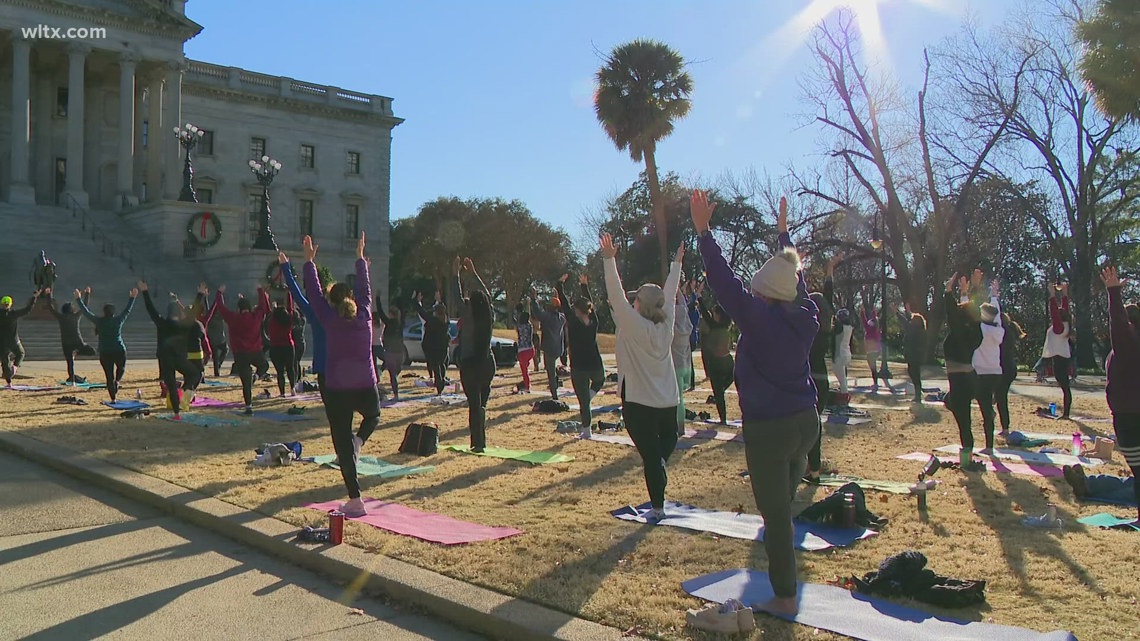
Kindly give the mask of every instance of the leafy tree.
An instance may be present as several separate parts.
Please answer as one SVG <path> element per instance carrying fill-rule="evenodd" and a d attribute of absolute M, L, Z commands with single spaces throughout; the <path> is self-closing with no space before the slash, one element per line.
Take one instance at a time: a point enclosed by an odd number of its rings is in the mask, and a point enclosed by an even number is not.
<path fill-rule="evenodd" d="M 654 225 L 658 244 L 661 280 L 665 279 L 669 264 L 667 203 L 661 191 L 655 157 L 657 144 L 672 133 L 675 121 L 684 117 L 689 111 L 693 81 L 684 69 L 685 63 L 681 55 L 665 44 L 657 41 L 638 39 L 614 48 L 596 74 L 597 86 L 595 109 L 597 118 L 619 151 L 628 151 L 632 160 L 645 163 Z"/>
<path fill-rule="evenodd" d="M 1079 21 L 1077 31 L 1086 51 L 1080 62 L 1080 71 L 1091 87 L 1101 110 L 1113 118 L 1140 120 L 1140 0 L 1098 0 L 1094 14 Z"/>

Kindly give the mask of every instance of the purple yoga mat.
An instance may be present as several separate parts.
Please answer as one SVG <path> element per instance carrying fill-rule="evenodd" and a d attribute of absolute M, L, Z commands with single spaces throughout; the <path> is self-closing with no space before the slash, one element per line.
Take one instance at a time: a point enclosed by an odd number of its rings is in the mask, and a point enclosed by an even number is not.
<path fill-rule="evenodd" d="M 424 512 L 400 505 L 369 498 L 363 498 L 368 514 L 360 518 L 346 517 L 350 520 L 362 522 L 387 531 L 445 545 L 451 545 L 499 539 L 522 534 L 523 531 L 508 527 L 492 527 L 461 521 L 439 514 Z M 328 512 L 341 509 L 341 501 L 328 501 L 330 502 L 308 504 L 303 507 Z"/>
<path fill-rule="evenodd" d="M 1006 461 L 984 457 L 975 457 L 974 460 L 982 462 L 990 472 L 1047 477 L 1063 477 L 1063 470 L 1059 467 L 1048 465 L 1027 464 L 1023 463 Z M 931 455 L 922 453 L 912 453 L 904 455 L 897 456 L 898 459 L 921 461 L 928 461 Z M 944 456 L 939 456 L 939 461 L 949 463 L 958 462 L 954 457 Z"/>
<path fill-rule="evenodd" d="M 243 403 L 239 402 L 228 402 L 206 397 L 195 397 L 191 403 L 191 407 L 198 408 L 238 408 L 243 407 Z"/>
<path fill-rule="evenodd" d="M 7 389 L 13 391 L 33 392 L 36 391 L 49 391 L 62 389 L 58 386 L 47 386 L 25 385 L 13 385 L 6 387 L 0 387 L 0 389 Z"/>

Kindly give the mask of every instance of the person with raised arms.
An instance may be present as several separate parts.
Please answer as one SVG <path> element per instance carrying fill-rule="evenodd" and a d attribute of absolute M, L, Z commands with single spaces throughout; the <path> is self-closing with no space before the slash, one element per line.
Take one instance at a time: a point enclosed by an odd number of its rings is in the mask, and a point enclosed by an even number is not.
<path fill-rule="evenodd" d="M 197 324 L 196 318 L 185 319 L 182 306 L 173 300 L 168 304 L 166 316 L 160 315 L 155 307 L 146 281 L 139 281 L 137 287 L 143 294 L 144 301 L 148 314 L 156 326 L 158 337 L 157 349 L 159 369 L 162 374 L 162 384 L 169 401 L 175 420 L 180 420 L 182 400 L 180 391 L 184 388 L 190 390 L 196 389 L 201 380 L 202 372 L 198 366 L 190 362 L 188 358 L 192 334 Z M 182 388 L 177 384 L 177 376 L 180 372 L 184 378 Z"/>
<path fill-rule="evenodd" d="M 313 338 L 313 355 L 312 368 L 317 380 L 318 390 L 323 402 L 324 396 L 324 374 L 326 366 L 326 341 L 324 328 L 317 318 L 309 300 L 300 287 L 287 257 L 283 252 L 279 252 L 278 257 L 283 279 L 293 298 L 312 330 Z"/>
<path fill-rule="evenodd" d="M 559 299 L 565 303 L 571 312 L 566 318 L 565 330 L 568 336 L 569 348 L 569 361 L 572 385 L 579 404 L 580 416 L 580 435 L 587 439 L 591 436 L 592 417 L 591 401 L 600 392 L 605 382 L 605 372 L 603 362 L 597 342 L 598 320 L 590 294 L 588 278 L 584 273 L 579 278 L 579 296 L 572 299 L 565 290 L 565 283 L 569 276 L 565 273 L 555 285 Z"/>
<path fill-rule="evenodd" d="M 75 303 L 83 316 L 94 324 L 98 338 L 98 354 L 100 363 L 105 375 L 107 391 L 112 402 L 117 401 L 117 392 L 123 376 L 126 364 L 126 348 L 122 338 L 122 327 L 131 313 L 139 292 L 137 288 L 130 290 L 128 302 L 122 312 L 117 315 L 114 304 L 107 303 L 102 307 L 103 316 L 97 316 L 91 312 L 79 289 L 74 290 Z"/>
<path fill-rule="evenodd" d="M 494 320 L 494 312 L 489 291 L 477 272 L 472 260 L 468 258 L 462 259 L 462 272 L 460 258 L 456 257 L 453 266 L 456 290 L 461 301 L 461 311 L 456 359 L 459 367 L 461 384 L 467 397 L 471 452 L 484 453 L 486 446 L 486 409 L 492 383 L 496 370 L 496 364 L 491 347 L 491 342 Z M 463 278 L 465 274 L 474 282 L 475 287 L 464 287 Z"/>
<path fill-rule="evenodd" d="M 231 346 L 234 354 L 234 365 L 242 384 L 243 398 L 245 405 L 244 413 L 252 416 L 252 390 L 255 369 L 260 370 L 267 366 L 262 348 L 262 324 L 269 311 L 269 302 L 268 293 L 260 286 L 257 291 L 258 303 L 256 308 L 239 293 L 238 297 L 237 312 L 230 310 L 224 303 L 225 284 L 218 287 L 215 297 L 216 312 L 221 314 L 228 327 Z"/>

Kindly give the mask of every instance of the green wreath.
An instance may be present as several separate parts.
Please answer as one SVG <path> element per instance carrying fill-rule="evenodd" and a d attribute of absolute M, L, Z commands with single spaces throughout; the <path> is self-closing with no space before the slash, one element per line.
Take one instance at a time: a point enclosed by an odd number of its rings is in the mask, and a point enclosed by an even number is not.
<path fill-rule="evenodd" d="M 222 235 L 222 227 L 219 216 L 211 212 L 200 212 L 193 215 L 188 222 L 186 230 L 187 236 L 197 245 L 203 247 L 212 247 L 218 243 Z M 212 223 L 212 234 L 209 230 Z"/>
<path fill-rule="evenodd" d="M 279 290 L 286 290 L 288 287 L 281 273 L 282 266 L 275 258 L 269 265 L 265 273 L 265 278 L 271 288 Z M 290 269 L 293 274 L 295 280 L 297 276 L 296 271 L 290 263 Z"/>

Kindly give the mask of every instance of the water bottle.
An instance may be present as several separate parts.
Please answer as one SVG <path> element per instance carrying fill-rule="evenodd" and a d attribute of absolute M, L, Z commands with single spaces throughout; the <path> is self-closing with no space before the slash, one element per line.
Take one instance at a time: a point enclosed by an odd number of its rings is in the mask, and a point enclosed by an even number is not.
<path fill-rule="evenodd" d="M 853 493 L 845 493 L 843 501 L 843 527 L 848 528 L 856 528 L 856 509 L 854 497 Z"/>
<path fill-rule="evenodd" d="M 1080 432 L 1074 432 L 1072 436 L 1072 456 L 1079 457 L 1081 453 L 1082 438 Z"/>
<path fill-rule="evenodd" d="M 1056 409 L 1056 403 L 1050 403 L 1049 408 L 1049 412 L 1050 416 L 1057 416 Z"/>
<path fill-rule="evenodd" d="M 1057 522 L 1057 508 L 1055 504 L 1051 503 L 1047 505 L 1047 511 L 1046 513 L 1047 519 L 1051 524 Z"/>
<path fill-rule="evenodd" d="M 915 494 L 917 498 L 917 507 L 919 511 L 925 512 L 927 509 L 927 490 L 928 486 L 924 475 L 919 474 L 918 481 L 915 487 Z"/>
<path fill-rule="evenodd" d="M 141 400 L 143 396 L 142 395 L 141 388 L 140 388 L 136 390 L 136 399 Z"/>

